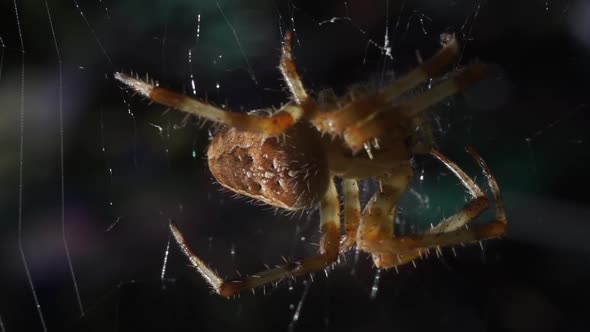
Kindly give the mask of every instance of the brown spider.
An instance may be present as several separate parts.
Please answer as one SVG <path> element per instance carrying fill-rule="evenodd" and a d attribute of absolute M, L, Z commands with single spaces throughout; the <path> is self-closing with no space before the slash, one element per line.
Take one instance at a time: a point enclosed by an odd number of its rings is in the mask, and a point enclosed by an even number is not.
<path fill-rule="evenodd" d="M 375 265 L 380 268 L 389 268 L 412 262 L 425 250 L 502 236 L 506 232 L 507 224 L 503 203 L 496 180 L 482 158 L 471 148 L 467 149 L 481 167 L 496 200 L 496 218 L 491 223 L 467 227 L 467 223 L 488 208 L 488 199 L 478 185 L 455 164 L 431 147 L 430 131 L 422 126 L 424 110 L 483 78 L 483 64 L 472 65 L 420 95 L 407 97 L 407 92 L 434 75 L 439 73 L 456 58 L 458 47 L 455 39 L 451 38 L 437 54 L 417 68 L 387 86 L 327 104 L 322 104 L 310 97 L 304 88 L 291 54 L 291 33 L 286 33 L 279 67 L 294 99 L 270 116 L 230 112 L 124 74 L 116 73 L 115 78 L 157 103 L 189 113 L 225 126 L 214 137 L 208 149 L 208 162 L 211 173 L 221 185 L 235 192 L 261 201 L 272 206 L 289 210 L 299 210 L 320 205 L 320 254 L 253 275 L 225 281 L 192 252 L 176 225 L 172 222 L 170 229 L 182 251 L 215 292 L 225 297 L 272 282 L 321 270 L 336 262 L 339 255 L 356 245 L 360 249 L 372 254 Z M 472 198 L 459 212 L 445 219 L 425 233 L 399 236 L 394 235 L 394 222 L 397 201 L 406 189 L 413 175 L 409 160 L 417 153 L 430 154 L 447 166 L 461 182 Z M 357 180 L 373 177 L 379 181 L 380 187 L 361 212 Z M 334 181 L 335 176 L 342 179 L 341 185 L 344 196 L 344 235 L 341 234 L 339 198 Z M 367 150 L 367 155 L 356 153 L 363 148 Z M 422 137 L 417 136 L 421 127 Z"/>

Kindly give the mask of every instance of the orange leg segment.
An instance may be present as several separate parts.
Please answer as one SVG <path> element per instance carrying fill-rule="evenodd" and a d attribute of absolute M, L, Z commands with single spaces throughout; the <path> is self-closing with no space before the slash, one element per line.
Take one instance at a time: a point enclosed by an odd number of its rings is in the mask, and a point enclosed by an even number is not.
<path fill-rule="evenodd" d="M 322 234 L 320 244 L 320 255 L 310 257 L 250 276 L 246 276 L 231 280 L 224 280 L 201 260 L 189 247 L 177 226 L 172 223 L 170 227 L 172 233 L 181 250 L 187 257 L 191 263 L 215 292 L 224 297 L 229 297 L 242 291 L 255 288 L 272 282 L 279 281 L 286 277 L 290 277 L 308 274 L 323 269 L 337 260 L 339 251 L 340 233 L 340 208 L 337 191 L 331 178 L 328 190 L 321 202 L 320 213 L 320 230 Z"/>
<path fill-rule="evenodd" d="M 378 112 L 372 114 L 361 121 L 352 124 L 344 130 L 343 137 L 346 143 L 354 153 L 361 150 L 365 142 L 375 137 L 380 137 L 386 132 L 404 132 L 406 131 L 398 128 L 410 124 L 411 119 L 415 118 L 430 107 L 436 104 L 444 99 L 461 91 L 470 85 L 482 79 L 484 75 L 484 66 L 481 64 L 476 64 L 469 67 L 453 77 L 448 79 L 422 94 L 418 97 L 405 102 L 390 106 L 396 96 L 386 95 L 379 96 L 384 100 L 384 106 L 372 108 Z"/>
<path fill-rule="evenodd" d="M 417 86 L 422 82 L 433 76 L 438 74 L 454 61 L 457 55 L 458 49 L 458 44 L 455 38 L 452 38 L 443 48 L 430 59 L 415 69 L 396 80 L 389 85 L 379 90 L 377 94 L 369 95 L 352 101 L 337 111 L 327 113 L 323 112 L 319 112 L 313 115 L 311 121 L 320 131 L 328 133 L 335 136 L 342 135 L 346 128 L 353 126 L 364 120 L 378 109 L 391 109 L 391 101 L 399 97 Z"/>
<path fill-rule="evenodd" d="M 207 103 L 199 101 L 182 94 L 163 88 L 159 87 L 135 77 L 130 76 L 122 73 L 115 73 L 115 78 L 156 103 L 188 113 L 213 122 L 230 126 L 245 131 L 263 134 L 268 137 L 279 135 L 292 126 L 304 116 L 304 110 L 300 105 L 287 104 L 278 111 L 269 117 L 263 117 L 252 114 L 233 112 L 227 111 Z"/>
<path fill-rule="evenodd" d="M 353 179 L 344 179 L 342 182 L 342 189 L 344 196 L 344 225 L 345 233 L 340 244 L 340 252 L 343 253 L 349 250 L 356 242 L 357 233 L 360 221 L 361 215 L 359 195 L 359 189 L 357 180 Z"/>
<path fill-rule="evenodd" d="M 484 161 L 473 148 L 469 147 L 468 151 L 476 160 L 486 176 L 490 187 L 496 200 L 496 219 L 490 223 L 467 227 L 467 223 L 476 217 L 488 207 L 489 203 L 483 192 L 472 179 L 468 176 L 454 163 L 437 151 L 433 150 L 431 154 L 441 161 L 456 175 L 472 197 L 471 201 L 466 204 L 464 208 L 452 216 L 447 218 L 424 234 L 407 235 L 395 237 L 386 237 L 380 236 L 373 239 L 364 245 L 363 249 L 373 254 L 380 254 L 399 255 L 398 260 L 390 260 L 385 264 L 377 265 L 381 267 L 392 267 L 407 263 L 420 256 L 420 251 L 429 248 L 457 245 L 505 235 L 507 227 L 503 202 L 496 180 L 492 173 Z"/>

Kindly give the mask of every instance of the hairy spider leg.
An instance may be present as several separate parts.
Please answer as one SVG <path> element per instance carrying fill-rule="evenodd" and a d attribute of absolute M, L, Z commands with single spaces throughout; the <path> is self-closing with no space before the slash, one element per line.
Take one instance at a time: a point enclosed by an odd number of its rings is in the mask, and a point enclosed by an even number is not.
<path fill-rule="evenodd" d="M 377 112 L 356 123 L 352 124 L 344 130 L 343 135 L 344 140 L 351 150 L 356 153 L 362 149 L 365 142 L 375 137 L 379 137 L 388 132 L 395 132 L 397 127 L 406 123 L 412 119 L 421 115 L 421 113 L 444 99 L 457 93 L 463 90 L 468 86 L 484 78 L 484 64 L 474 64 L 453 77 L 446 80 L 427 91 L 409 100 L 390 106 L 396 96 L 381 94 L 379 98 L 386 101 L 377 108 Z"/>
<path fill-rule="evenodd" d="M 310 117 L 316 110 L 315 103 L 309 98 L 298 73 L 292 54 L 292 49 L 291 45 L 292 35 L 290 31 L 285 34 L 283 45 L 283 49 L 280 64 L 280 70 L 292 94 L 296 104 L 289 103 L 269 117 L 263 117 L 253 114 L 231 112 L 209 104 L 194 99 L 182 94 L 155 85 L 145 80 L 118 72 L 114 74 L 115 78 L 147 98 L 156 103 L 188 113 L 213 122 L 230 126 L 240 130 L 262 134 L 268 137 L 280 135 L 304 117 Z"/>
<path fill-rule="evenodd" d="M 297 104 L 302 104 L 308 101 L 309 97 L 304 87 L 292 55 L 292 35 L 291 31 L 287 31 L 284 36 L 281 60 L 280 61 L 280 70 L 284 79 L 288 86 L 294 99 Z"/>
<path fill-rule="evenodd" d="M 412 177 L 412 170 L 408 164 L 403 167 L 393 169 L 387 174 L 379 176 L 380 189 L 368 202 L 363 212 L 357 235 L 357 243 L 361 249 L 365 249 L 365 243 L 376 241 L 391 230 L 391 226 L 387 224 L 389 217 L 396 203 L 405 191 Z"/>
<path fill-rule="evenodd" d="M 282 133 L 296 123 L 303 116 L 304 112 L 303 108 L 297 105 L 289 104 L 284 105 L 281 109 L 269 117 L 264 117 L 253 114 L 232 112 L 225 110 L 207 103 L 202 102 L 174 91 L 156 86 L 148 82 L 132 76 L 117 72 L 114 77 L 132 89 L 156 103 L 188 113 L 213 122 L 230 126 L 240 130 L 262 134 L 268 137 L 276 136 Z"/>
<path fill-rule="evenodd" d="M 360 220 L 361 213 L 358 183 L 356 179 L 343 179 L 341 184 L 344 198 L 344 235 L 341 240 L 340 245 L 340 252 L 343 253 L 349 250 L 356 242 L 356 238 Z"/>
<path fill-rule="evenodd" d="M 314 115 L 311 121 L 320 131 L 328 133 L 334 136 L 338 136 L 342 134 L 346 128 L 364 119 L 377 110 L 385 108 L 391 108 L 391 100 L 396 98 L 416 87 L 420 83 L 441 72 L 456 59 L 458 52 L 458 43 L 454 37 L 449 41 L 434 56 L 413 70 L 379 90 L 377 94 L 371 94 L 352 101 L 341 108 L 333 112 L 319 112 Z"/>
<path fill-rule="evenodd" d="M 504 203 L 499 186 L 495 177 L 491 170 L 485 161 L 477 152 L 473 147 L 467 145 L 467 152 L 471 154 L 475 159 L 482 170 L 488 182 L 488 185 L 492 191 L 493 196 L 494 196 L 496 212 L 496 220 L 500 223 L 507 224 L 507 221 Z"/>
<path fill-rule="evenodd" d="M 372 253 L 369 249 L 372 244 L 378 242 L 383 238 L 394 237 L 394 223 L 396 203 L 405 191 L 412 177 L 412 170 L 409 164 L 404 164 L 403 166 L 389 170 L 387 173 L 378 177 L 380 184 L 380 189 L 370 200 L 365 207 L 357 234 L 357 244 L 360 249 Z M 390 260 L 386 257 L 380 258 L 380 253 L 376 253 L 372 256 L 377 263 L 380 259 Z M 390 253 L 388 253 L 382 256 L 386 256 Z"/>
<path fill-rule="evenodd" d="M 170 228 L 175 239 L 182 251 L 193 265 L 215 292 L 224 297 L 229 297 L 242 291 L 255 288 L 275 281 L 279 281 L 286 277 L 292 277 L 311 273 L 323 269 L 336 261 L 339 253 L 340 227 L 340 207 L 338 199 L 338 194 L 333 179 L 330 179 L 328 189 L 320 204 L 320 229 L 321 235 L 319 255 L 310 257 L 275 268 L 252 275 L 230 280 L 224 280 L 191 251 L 180 231 L 175 224 L 171 223 Z"/>
<path fill-rule="evenodd" d="M 210 104 L 199 101 L 182 94 L 156 86 L 145 80 L 118 72 L 113 77 L 154 102 L 189 113 L 213 122 L 230 126 L 240 130 L 264 134 L 269 137 L 281 134 L 302 118 L 307 111 L 313 111 L 315 107 L 301 107 L 297 105 L 288 104 L 284 106 L 270 117 L 262 117 L 252 114 L 230 112 Z M 283 44 L 283 50 L 280 65 L 281 71 L 297 104 L 301 104 L 309 99 L 301 81 L 291 54 L 291 32 L 286 32 Z"/>
<path fill-rule="evenodd" d="M 434 234 L 444 232 L 455 231 L 464 225 L 488 207 L 488 200 L 484 193 L 476 183 L 463 171 L 459 167 L 440 152 L 433 149 L 431 154 L 447 166 L 452 173 L 457 177 L 468 192 L 472 199 L 463 209 L 469 211 L 465 213 L 458 213 L 444 220 L 426 232 L 428 234 Z M 389 268 L 406 264 L 420 257 L 424 248 L 417 249 L 388 255 L 382 254 L 373 254 L 375 265 L 381 268 Z"/>
<path fill-rule="evenodd" d="M 458 177 L 473 199 L 466 204 L 464 208 L 452 216 L 447 218 L 424 234 L 406 235 L 396 237 L 374 238 L 370 243 L 365 243 L 362 249 L 374 254 L 400 254 L 404 257 L 397 262 L 392 261 L 388 268 L 411 261 L 420 255 L 420 250 L 435 247 L 458 245 L 505 235 L 507 228 L 507 222 L 502 198 L 495 178 L 485 162 L 473 148 L 469 147 L 468 151 L 474 158 L 482 169 L 496 200 L 496 218 L 492 222 L 482 225 L 466 226 L 467 223 L 476 217 L 488 207 L 489 201 L 479 186 L 454 163 L 437 151 L 433 150 L 432 154 L 444 164 Z"/>

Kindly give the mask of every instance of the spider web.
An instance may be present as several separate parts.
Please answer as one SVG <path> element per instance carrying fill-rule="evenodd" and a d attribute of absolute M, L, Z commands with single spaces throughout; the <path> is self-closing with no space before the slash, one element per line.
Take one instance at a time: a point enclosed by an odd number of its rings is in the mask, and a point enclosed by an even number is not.
<path fill-rule="evenodd" d="M 465 1 L 327 1 L 322 3 L 255 1 L 245 3 L 205 1 L 52 1 L 26 2 L 14 0 L 0 4 L 0 143 L 4 151 L 0 160 L 0 331 L 92 330 L 96 331 L 214 329 L 257 330 L 348 330 L 391 328 L 414 330 L 463 330 L 586 327 L 588 305 L 573 307 L 574 299 L 588 297 L 590 216 L 585 190 L 588 180 L 588 63 L 590 7 L 583 1 Z M 497 174 L 508 208 L 510 235 L 506 240 L 447 250 L 396 271 L 375 271 L 367 255 L 351 252 L 333 269 L 228 301 L 214 296 L 169 240 L 168 221 L 176 220 L 196 252 L 225 276 L 255 272 L 269 266 L 317 252 L 317 211 L 290 216 L 237 199 L 219 189 L 206 169 L 205 149 L 211 134 L 209 127 L 175 112 L 165 112 L 124 91 L 111 75 L 117 71 L 147 73 L 160 84 L 235 111 L 279 106 L 289 98 L 277 68 L 282 36 L 288 30 L 294 31 L 295 55 L 306 85 L 315 94 L 329 88 L 341 95 L 358 82 L 384 85 L 436 52 L 442 33 L 456 33 L 462 44 L 459 67 L 480 58 L 488 67 L 487 80 L 436 107 L 431 115 L 438 148 L 483 183 L 474 162 L 462 151 L 464 146 L 473 144 Z M 398 231 L 411 233 L 421 231 L 462 207 L 466 197 L 452 175 L 430 158 L 415 158 L 416 180 L 399 204 Z M 369 181 L 361 187 L 365 202 L 377 186 Z M 427 89 L 436 79 L 419 87 L 416 93 Z M 480 218 L 484 222 L 494 216 L 488 213 Z"/>

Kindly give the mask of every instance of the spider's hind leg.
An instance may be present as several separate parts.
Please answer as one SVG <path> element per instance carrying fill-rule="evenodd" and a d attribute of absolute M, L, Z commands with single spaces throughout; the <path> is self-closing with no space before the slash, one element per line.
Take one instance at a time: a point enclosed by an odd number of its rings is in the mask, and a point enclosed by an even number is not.
<path fill-rule="evenodd" d="M 321 201 L 320 214 L 320 229 L 321 233 L 320 254 L 294 262 L 250 276 L 246 276 L 231 280 L 224 280 L 191 251 L 175 223 L 170 225 L 171 232 L 182 251 L 201 275 L 213 289 L 217 293 L 225 297 L 229 297 L 242 291 L 255 288 L 275 281 L 279 281 L 285 278 L 308 274 L 323 269 L 337 260 L 339 252 L 340 230 L 340 208 L 336 188 L 331 178 L 327 193 Z"/>
<path fill-rule="evenodd" d="M 357 244 L 359 249 L 373 254 L 373 259 L 377 267 L 381 267 L 387 265 L 397 257 L 389 253 L 383 253 L 375 252 L 371 249 L 376 243 L 380 243 L 383 239 L 394 238 L 394 223 L 396 212 L 396 204 L 401 196 L 405 191 L 412 177 L 412 170 L 409 164 L 404 164 L 394 169 L 388 170 L 387 173 L 379 177 L 380 185 L 380 191 L 375 194 L 369 201 L 364 209 L 357 235 Z"/>
<path fill-rule="evenodd" d="M 468 152 L 473 156 L 484 172 L 496 201 L 496 219 L 484 225 L 475 225 L 467 228 L 466 224 L 484 211 L 489 205 L 488 199 L 478 185 L 454 163 L 434 149 L 431 153 L 451 170 L 468 191 L 472 198 L 462 210 L 447 218 L 423 234 L 398 236 L 399 237 L 380 238 L 379 241 L 374 241 L 365 247 L 368 252 L 381 254 L 400 255 L 398 261 L 392 260 L 386 267 L 392 267 L 410 262 L 420 256 L 420 250 L 457 245 L 501 236 L 506 233 L 507 225 L 503 201 L 495 178 L 484 161 L 473 148 L 468 148 Z"/>

